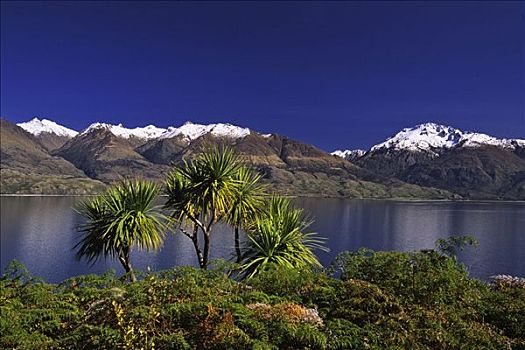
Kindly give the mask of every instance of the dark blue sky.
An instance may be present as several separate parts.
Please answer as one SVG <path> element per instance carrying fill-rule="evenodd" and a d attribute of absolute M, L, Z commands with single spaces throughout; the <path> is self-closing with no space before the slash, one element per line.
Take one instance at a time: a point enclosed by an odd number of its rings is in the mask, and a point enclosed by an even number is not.
<path fill-rule="evenodd" d="M 368 147 L 404 127 L 427 121 L 433 121 L 504 137 L 525 137 L 525 2 L 403 2 L 334 2 L 236 3 L 114 2 L 1 2 L 1 116 L 16 122 L 38 115 L 80 130 L 95 121 L 121 122 L 130 127 L 153 123 L 159 126 L 178 125 L 187 120 L 204 123 L 229 122 L 264 132 L 276 132 L 314 144 L 324 149 Z"/>

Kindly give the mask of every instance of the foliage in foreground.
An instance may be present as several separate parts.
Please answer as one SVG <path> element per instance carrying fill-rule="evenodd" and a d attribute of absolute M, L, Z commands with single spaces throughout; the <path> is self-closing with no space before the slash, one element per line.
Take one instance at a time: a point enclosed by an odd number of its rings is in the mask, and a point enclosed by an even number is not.
<path fill-rule="evenodd" d="M 280 268 L 267 269 L 248 281 L 238 282 L 229 277 L 224 267 L 206 271 L 188 267 L 181 267 L 158 273 L 145 274 L 135 283 L 129 283 L 111 273 L 101 276 L 90 275 L 71 278 L 58 285 L 43 283 L 31 277 L 21 266 L 13 265 L 0 280 L 0 348 L 39 349 L 258 349 L 525 349 L 525 291 L 522 287 L 490 286 L 469 277 L 466 271 L 451 258 L 433 251 L 423 251 L 412 253 L 362 251 L 355 253 L 345 253 L 339 256 L 335 264 L 325 271 L 297 271 Z"/>

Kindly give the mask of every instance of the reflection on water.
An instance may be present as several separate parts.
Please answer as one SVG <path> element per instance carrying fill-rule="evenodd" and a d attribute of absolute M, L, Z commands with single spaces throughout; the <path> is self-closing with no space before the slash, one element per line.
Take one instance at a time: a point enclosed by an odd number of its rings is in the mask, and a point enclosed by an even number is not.
<path fill-rule="evenodd" d="M 328 253 L 318 253 L 324 265 L 330 263 L 339 252 L 365 247 L 377 250 L 401 250 L 406 251 L 433 247 L 436 239 L 452 235 L 473 235 L 480 241 L 480 247 L 468 250 L 459 257 L 467 265 L 472 275 L 482 278 L 498 273 L 525 275 L 525 203 L 492 202 L 415 202 L 302 198 L 294 200 L 316 221 L 310 228 L 328 238 L 327 244 L 332 250 Z M 76 261 L 72 249 L 78 238 L 75 228 L 81 220 L 71 208 L 79 197 L 1 197 L 1 266 L 3 270 L 9 261 L 16 259 L 25 264 L 33 274 L 55 282 L 74 275 L 89 273 L 101 273 L 111 268 L 121 271 L 118 262 L 101 260 L 92 266 L 83 261 Z M 168 268 L 174 265 L 196 264 L 193 248 L 188 239 L 179 234 L 169 236 L 161 250 L 155 253 L 133 252 L 134 265 L 141 270 L 150 267 L 155 270 Z M 233 234 L 227 226 L 217 227 L 212 240 L 212 257 L 230 257 L 233 249 Z"/>

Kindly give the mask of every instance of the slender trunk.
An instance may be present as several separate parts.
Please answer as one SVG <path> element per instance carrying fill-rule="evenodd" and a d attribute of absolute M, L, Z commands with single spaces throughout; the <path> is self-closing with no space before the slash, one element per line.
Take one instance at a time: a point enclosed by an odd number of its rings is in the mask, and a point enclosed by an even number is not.
<path fill-rule="evenodd" d="M 202 229 L 204 237 L 203 259 L 201 267 L 202 269 L 207 270 L 208 266 L 209 259 L 210 245 L 210 237 L 211 231 L 216 219 L 217 219 L 217 214 L 214 207 L 212 205 L 212 216 L 207 226 L 203 227 Z"/>
<path fill-rule="evenodd" d="M 130 281 L 132 282 L 136 282 L 137 280 L 136 276 L 132 267 L 130 263 L 128 263 L 128 265 L 127 270 L 126 270 L 130 277 Z"/>
<path fill-rule="evenodd" d="M 235 233 L 235 249 L 237 258 L 235 262 L 240 263 L 242 258 L 241 253 L 240 245 L 239 228 L 240 225 L 238 225 L 234 227 Z"/>
<path fill-rule="evenodd" d="M 130 280 L 130 282 L 135 282 L 137 281 L 136 276 L 132 267 L 130 259 L 130 254 L 129 249 L 119 255 L 119 259 L 124 268 L 124 269 L 129 276 Z"/>
<path fill-rule="evenodd" d="M 204 247 L 203 258 L 201 266 L 202 269 L 207 270 L 208 266 L 208 262 L 210 247 L 210 236 L 208 231 L 205 231 L 204 234 Z"/>
<path fill-rule="evenodd" d="M 194 225 L 193 233 L 191 239 L 193 243 L 200 267 L 202 268 L 203 262 L 203 255 L 198 243 L 198 225 Z"/>

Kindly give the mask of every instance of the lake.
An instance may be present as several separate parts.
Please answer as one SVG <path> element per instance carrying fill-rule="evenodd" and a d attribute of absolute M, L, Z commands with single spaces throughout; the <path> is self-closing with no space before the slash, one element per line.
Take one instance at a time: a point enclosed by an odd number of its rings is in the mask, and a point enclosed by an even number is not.
<path fill-rule="evenodd" d="M 453 235 L 472 235 L 480 241 L 479 248 L 470 248 L 458 257 L 467 266 L 472 276 L 483 279 L 495 274 L 525 275 L 525 202 L 460 202 L 438 201 L 392 201 L 314 198 L 300 198 L 294 200 L 315 222 L 310 228 L 327 238 L 327 244 L 331 249 L 330 253 L 319 252 L 320 260 L 325 264 L 330 263 L 338 253 L 363 247 L 379 250 L 410 251 L 420 249 L 433 248 L 437 239 Z M 1 270 L 14 258 L 26 265 L 32 274 L 39 276 L 50 282 L 59 282 L 66 278 L 85 273 L 103 273 L 110 268 L 122 273 L 119 262 L 103 259 L 92 265 L 75 259 L 72 248 L 79 239 L 75 228 L 82 220 L 71 208 L 80 197 L 1 197 Z M 136 251 L 132 256 L 135 269 L 144 269 L 150 267 L 155 270 L 166 269 L 176 265 L 196 265 L 193 248 L 190 241 L 180 234 L 171 234 L 162 249 L 155 253 Z M 212 258 L 230 258 L 233 250 L 233 233 L 227 226 L 221 226 L 214 232 L 212 242 Z"/>

